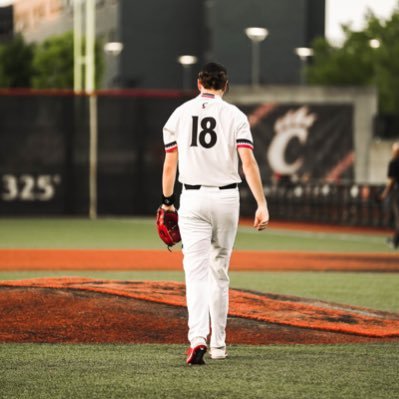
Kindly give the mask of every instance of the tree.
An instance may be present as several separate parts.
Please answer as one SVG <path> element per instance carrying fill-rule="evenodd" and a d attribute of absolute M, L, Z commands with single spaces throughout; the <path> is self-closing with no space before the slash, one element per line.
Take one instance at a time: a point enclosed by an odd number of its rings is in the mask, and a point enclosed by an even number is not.
<path fill-rule="evenodd" d="M 34 49 L 34 45 L 30 44 L 26 44 L 22 36 L 18 35 L 8 43 L 0 46 L 0 87 L 7 88 L 29 88 L 31 85 L 31 80 L 33 71 L 32 64 Z"/>
<path fill-rule="evenodd" d="M 43 89 L 53 88 L 66 89 L 72 89 L 74 85 L 73 78 L 74 63 L 73 38 L 72 32 L 67 33 L 59 36 L 54 36 L 46 40 L 41 44 L 37 46 L 34 57 L 33 64 L 35 70 L 35 74 L 32 83 L 32 88 Z M 98 87 L 101 81 L 104 69 L 104 58 L 101 43 L 97 40 L 95 50 L 96 74 L 96 86 Z"/>
<path fill-rule="evenodd" d="M 308 67 L 308 82 L 311 84 L 351 86 L 357 85 L 361 86 L 376 85 L 379 93 L 379 104 L 380 112 L 386 114 L 399 114 L 399 2 L 391 17 L 385 21 L 378 18 L 369 10 L 366 16 L 366 24 L 363 31 L 352 31 L 350 26 L 343 26 L 345 40 L 341 47 L 332 46 L 325 38 L 317 38 L 313 44 L 314 54 L 313 64 Z M 380 43 L 380 48 L 371 48 L 370 39 L 378 39 Z"/>

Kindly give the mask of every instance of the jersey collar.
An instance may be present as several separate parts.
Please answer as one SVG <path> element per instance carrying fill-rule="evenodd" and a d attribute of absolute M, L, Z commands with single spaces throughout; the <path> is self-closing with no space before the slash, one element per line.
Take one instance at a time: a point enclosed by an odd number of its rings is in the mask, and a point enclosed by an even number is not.
<path fill-rule="evenodd" d="M 202 94 L 201 92 L 199 96 L 200 98 L 211 99 L 221 99 L 221 96 L 220 96 L 216 94 L 204 92 Z"/>
<path fill-rule="evenodd" d="M 209 93 L 203 92 L 205 93 L 201 93 L 200 96 L 206 98 L 215 98 L 215 94 Z"/>

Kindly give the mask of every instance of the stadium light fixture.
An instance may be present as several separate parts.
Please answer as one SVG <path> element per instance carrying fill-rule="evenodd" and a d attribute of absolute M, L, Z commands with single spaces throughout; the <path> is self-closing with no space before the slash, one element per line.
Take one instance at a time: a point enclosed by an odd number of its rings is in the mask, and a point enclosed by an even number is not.
<path fill-rule="evenodd" d="M 251 41 L 252 53 L 252 57 L 251 76 L 252 86 L 255 87 L 259 86 L 260 80 L 260 43 L 265 40 L 269 33 L 267 29 L 262 27 L 249 27 L 244 30 L 246 35 Z"/>
<path fill-rule="evenodd" d="M 124 45 L 123 47 L 123 43 L 115 41 L 116 42 L 109 42 L 104 45 L 104 49 L 105 53 L 106 53 L 113 56 L 118 56 L 122 52 Z"/>
<path fill-rule="evenodd" d="M 191 85 L 190 86 L 191 72 L 191 67 L 198 62 L 198 58 L 196 56 L 190 55 L 182 55 L 177 58 L 177 62 L 182 65 L 183 69 L 183 89 L 186 90 L 190 89 Z"/>
<path fill-rule="evenodd" d="M 296 47 L 294 51 L 299 58 L 301 62 L 300 73 L 300 83 L 303 85 L 307 84 L 306 79 L 306 66 L 308 58 L 314 55 L 314 53 L 313 49 L 306 47 Z"/>
<path fill-rule="evenodd" d="M 313 49 L 306 47 L 297 47 L 296 49 L 295 47 L 295 52 L 299 57 L 301 60 L 305 60 L 306 61 L 311 55 L 312 57 L 314 53 Z"/>
<path fill-rule="evenodd" d="M 190 55 L 180 55 L 177 60 L 181 65 L 186 66 L 190 66 L 196 64 L 198 60 L 196 56 Z"/>
<path fill-rule="evenodd" d="M 122 42 L 118 41 L 111 41 L 104 44 L 104 49 L 103 47 L 105 53 L 108 57 L 107 62 L 107 74 L 110 78 L 108 85 L 109 88 L 113 88 L 117 80 L 119 72 L 119 61 L 118 56 L 122 53 L 124 46 Z"/>
<path fill-rule="evenodd" d="M 380 40 L 376 38 L 371 38 L 368 43 L 373 52 L 380 48 L 381 44 Z M 377 75 L 378 77 L 377 68 L 377 61 L 374 56 L 373 59 L 373 79 L 374 83 L 378 89 L 377 80 Z"/>
<path fill-rule="evenodd" d="M 252 41 L 259 42 L 263 42 L 261 41 L 265 40 L 268 35 L 268 30 L 264 28 L 258 27 L 249 27 L 245 29 L 245 32 L 248 38 Z"/>
<path fill-rule="evenodd" d="M 376 38 L 369 40 L 369 46 L 374 49 L 376 49 L 380 47 L 381 43 L 379 39 L 374 39 Z"/>

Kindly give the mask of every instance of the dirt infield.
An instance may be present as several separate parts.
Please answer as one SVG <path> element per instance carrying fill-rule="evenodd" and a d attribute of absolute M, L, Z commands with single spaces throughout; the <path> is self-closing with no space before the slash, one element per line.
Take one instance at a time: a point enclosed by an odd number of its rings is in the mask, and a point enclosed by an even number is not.
<path fill-rule="evenodd" d="M 182 254 L 179 249 L 169 253 L 165 250 L 97 250 L 21 249 L 0 249 L 0 270 L 77 270 L 81 269 L 88 270 L 182 270 Z M 399 272 L 399 255 L 395 253 L 386 254 L 340 253 L 289 252 L 235 251 L 232 256 L 231 263 L 231 270 L 246 270 L 303 271 L 308 270 L 333 271 L 366 271 Z"/>
<path fill-rule="evenodd" d="M 184 284 L 175 282 L 125 281 L 99 280 L 74 277 L 12 281 L 0 281 L 0 342 L 59 342 L 82 343 L 96 342 L 153 343 L 185 343 L 187 334 Z M 228 329 L 229 344 L 323 343 L 370 342 L 399 341 L 399 314 L 376 311 L 368 309 L 288 296 L 267 294 L 236 290 L 230 290 L 230 305 Z"/>

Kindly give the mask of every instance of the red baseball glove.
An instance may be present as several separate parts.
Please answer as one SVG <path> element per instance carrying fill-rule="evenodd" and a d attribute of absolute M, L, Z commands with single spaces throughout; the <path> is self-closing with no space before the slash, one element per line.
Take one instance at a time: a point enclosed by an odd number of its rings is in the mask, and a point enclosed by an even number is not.
<path fill-rule="evenodd" d="M 168 246 L 168 248 L 172 246 L 181 241 L 180 231 L 178 225 L 178 215 L 177 211 L 164 210 L 160 206 L 157 211 L 156 223 L 159 236 L 164 243 Z"/>

